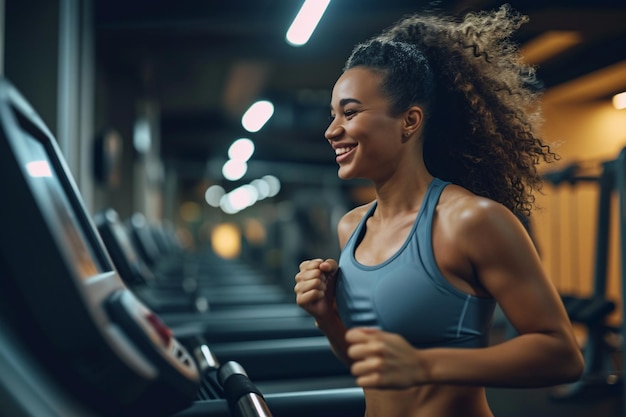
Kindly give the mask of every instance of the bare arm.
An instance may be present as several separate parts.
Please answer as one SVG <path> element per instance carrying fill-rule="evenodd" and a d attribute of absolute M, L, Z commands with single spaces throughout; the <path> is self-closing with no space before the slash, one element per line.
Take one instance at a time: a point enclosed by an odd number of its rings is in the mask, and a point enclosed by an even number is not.
<path fill-rule="evenodd" d="M 520 335 L 501 344 L 478 350 L 439 350 L 425 351 L 424 355 L 430 356 L 431 376 L 434 380 L 450 382 L 474 382 L 480 384 L 504 386 L 538 386 L 569 382 L 579 377 L 583 367 L 582 355 L 574 337 L 569 319 L 556 290 L 546 275 L 530 238 L 515 217 L 501 205 L 481 200 L 462 215 L 469 217 L 462 221 L 457 240 L 459 250 L 465 253 L 485 289 L 496 299 L 505 314 Z"/>
<path fill-rule="evenodd" d="M 338 270 L 337 262 L 332 259 L 314 259 L 300 263 L 300 270 L 295 277 L 296 283 L 294 290 L 297 304 L 315 318 L 317 327 L 326 335 L 333 351 L 338 358 L 348 366 L 352 362 L 347 354 L 348 344 L 345 337 L 346 329 L 338 314 L 335 301 L 335 289 Z M 356 226 L 361 215 L 358 211 L 353 210 L 342 218 L 338 226 L 339 247 L 343 248 L 349 236 Z"/>
<path fill-rule="evenodd" d="M 346 336 L 347 329 L 337 314 L 336 316 L 330 317 L 324 321 L 316 321 L 317 326 L 325 335 L 329 341 L 331 348 L 334 353 L 345 365 L 350 366 L 352 361 L 347 354 L 348 344 L 346 340 Z"/>

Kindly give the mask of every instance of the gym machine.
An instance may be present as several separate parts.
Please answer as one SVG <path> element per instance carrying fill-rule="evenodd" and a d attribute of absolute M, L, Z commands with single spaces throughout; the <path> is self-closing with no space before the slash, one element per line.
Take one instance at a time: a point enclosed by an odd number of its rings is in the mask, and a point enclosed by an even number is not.
<path fill-rule="evenodd" d="M 618 331 L 606 325 L 606 319 L 617 307 L 615 302 L 607 297 L 607 286 L 609 239 L 611 212 L 611 200 L 616 191 L 621 199 L 626 191 L 621 183 L 624 167 L 624 150 L 617 159 L 599 163 L 600 174 L 589 174 L 589 164 L 572 164 L 561 170 L 544 174 L 544 179 L 557 187 L 566 184 L 573 186 L 582 182 L 598 184 L 599 191 L 596 230 L 596 242 L 593 275 L 593 286 L 591 294 L 584 296 L 569 294 L 560 294 L 571 321 L 584 326 L 587 332 L 587 338 L 583 350 L 585 362 L 585 370 L 582 377 L 577 382 L 556 387 L 551 394 L 551 398 L 558 400 L 567 400 L 582 394 L 586 389 L 616 386 L 621 376 L 621 369 L 611 362 L 615 362 L 614 354 L 616 347 L 609 344 L 611 334 L 615 335 Z"/>
<path fill-rule="evenodd" d="M 364 412 L 362 390 L 354 388 L 300 392 L 283 392 L 263 395 L 246 375 L 245 367 L 227 360 L 224 366 L 209 367 L 179 341 L 170 328 L 126 287 L 82 202 L 81 197 L 53 136 L 29 104 L 6 79 L 0 78 L 0 190 L 3 196 L 2 213 L 3 234 L 0 240 L 0 330 L 0 401 L 3 405 L 3 412 L 15 417 L 78 416 L 82 417 L 131 416 L 228 416 L 236 413 L 247 416 L 362 416 Z M 203 394 L 200 387 L 207 384 L 221 388 Z"/>
<path fill-rule="evenodd" d="M 293 302 L 289 304 L 255 304 L 233 308 L 193 312 L 159 310 L 160 303 L 151 304 L 154 294 L 146 298 L 147 283 L 157 279 L 134 251 L 124 228 L 115 211 L 110 209 L 95 216 L 95 222 L 121 277 L 129 288 L 153 310 L 172 330 L 175 336 L 184 344 L 192 348 L 197 345 L 210 344 L 217 357 L 233 359 L 243 364 L 254 379 L 260 381 L 297 380 L 306 377 L 333 378 L 324 383 L 345 385 L 349 373 L 346 367 L 334 357 L 327 340 L 315 326 L 312 318 L 307 315 Z M 167 287 L 164 287 L 162 297 L 171 300 Z M 308 385 L 306 381 L 299 381 L 299 387 Z M 184 303 L 187 299 L 184 295 L 179 302 Z"/>
<path fill-rule="evenodd" d="M 217 259 L 209 260 L 205 259 L 183 260 L 181 271 L 172 276 L 164 277 L 153 271 L 135 249 L 128 232 L 114 209 L 107 209 L 95 215 L 94 221 L 116 267 L 128 286 L 152 308 L 162 314 L 175 313 L 215 312 L 229 310 L 231 316 L 238 316 L 237 311 L 246 310 L 250 313 L 245 317 L 281 317 L 285 315 L 302 314 L 295 304 L 293 294 L 286 295 L 284 290 L 251 272 L 246 270 L 243 265 L 237 269 L 227 271 L 219 268 L 220 264 L 225 264 L 230 261 Z M 209 264 L 202 267 L 202 276 L 198 276 L 199 272 L 185 273 L 184 269 L 199 269 L 198 263 Z M 166 259 L 169 254 L 163 253 L 161 258 Z M 265 305 L 279 308 L 266 309 Z M 209 254 L 205 257 L 217 257 Z"/>
<path fill-rule="evenodd" d="M 125 246 L 127 254 L 130 245 L 136 253 L 135 264 L 141 260 L 152 273 L 151 284 L 170 291 L 177 289 L 185 295 L 195 294 L 194 307 L 200 310 L 203 308 L 220 309 L 251 304 L 260 304 L 293 303 L 293 293 L 273 282 L 265 275 L 240 262 L 222 259 L 208 251 L 193 256 L 181 250 L 173 253 L 155 238 L 157 226 L 150 224 L 141 213 L 134 213 L 121 228 L 126 229 L 128 237 L 123 237 L 129 244 Z M 107 229 L 108 221 L 113 221 L 116 213 L 110 209 L 98 214 L 97 224 L 100 231 L 108 237 Z M 176 308 L 175 303 L 166 303 L 160 307 Z M 119 239 L 121 231 L 119 226 L 113 230 Z M 105 243 L 109 247 L 110 240 L 104 236 Z M 114 261 L 117 265 L 119 259 L 115 256 Z M 141 269 L 140 273 L 145 274 L 145 269 Z M 161 293 L 159 298 L 164 298 Z"/>

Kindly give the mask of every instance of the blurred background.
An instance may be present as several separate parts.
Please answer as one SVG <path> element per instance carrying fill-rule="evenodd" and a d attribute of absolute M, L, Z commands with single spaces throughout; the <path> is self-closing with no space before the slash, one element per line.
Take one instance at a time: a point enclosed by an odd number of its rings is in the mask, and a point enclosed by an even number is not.
<path fill-rule="evenodd" d="M 29 99 L 57 139 L 89 212 L 94 215 L 113 208 L 125 222 L 134 220 L 168 227 L 188 252 L 207 252 L 253 265 L 290 289 L 301 259 L 337 256 L 336 223 L 347 210 L 374 198 L 367 182 L 338 180 L 334 154 L 323 136 L 328 120 L 331 89 L 353 45 L 382 31 L 406 14 L 436 8 L 454 16 L 469 11 L 498 8 L 502 3 L 488 0 L 331 0 L 309 39 L 297 44 L 285 37 L 303 2 L 292 0 L 218 1 L 203 0 L 0 0 L 0 71 Z M 615 307 L 579 320 L 581 344 L 589 343 L 589 331 L 601 323 L 603 331 L 593 343 L 621 351 L 622 269 L 618 197 L 625 195 L 614 175 L 614 164 L 626 144 L 626 2 L 622 0 L 515 0 L 508 3 L 531 19 L 514 36 L 526 62 L 536 66 L 544 113 L 543 137 L 562 158 L 557 163 L 540 167 L 547 180 L 543 192 L 537 195 L 538 210 L 532 216 L 531 231 L 546 267 L 562 296 L 608 299 Z M 263 113 L 247 120 L 251 107 Z M 618 340 L 606 341 L 606 328 Z M 613 363 L 614 371 L 621 372 L 622 363 Z"/>
<path fill-rule="evenodd" d="M 338 181 L 333 153 L 323 138 L 332 86 L 353 46 L 387 27 L 406 14 L 425 8 L 437 8 L 451 14 L 500 6 L 500 2 L 481 0 L 432 1 L 404 0 L 338 0 L 330 3 L 306 45 L 291 46 L 284 37 L 302 2 L 290 0 L 265 0 L 238 2 L 188 0 L 170 1 L 124 0 L 5 0 L 2 61 L 3 74 L 25 93 L 58 139 L 87 206 L 92 213 L 113 206 L 124 219 L 141 212 L 149 221 L 171 221 L 188 247 L 204 245 L 219 225 L 227 224 L 242 237 L 241 248 L 229 248 L 236 257 L 246 244 L 258 247 L 259 262 L 293 271 L 302 257 L 336 255 L 334 223 L 350 207 L 372 199 L 366 183 Z M 531 18 L 515 36 L 527 62 L 536 65 L 541 86 L 545 91 L 545 137 L 563 157 L 561 164 L 572 160 L 612 158 L 626 142 L 626 113 L 613 107 L 612 97 L 626 89 L 626 5 L 622 0 L 512 1 L 510 5 Z M 259 100 L 270 101 L 274 114 L 261 129 L 252 133 L 242 126 L 242 116 L 251 105 Z M 230 158 L 229 147 L 241 138 L 245 156 Z M 222 170 L 227 161 L 236 172 L 227 179 Z"/>

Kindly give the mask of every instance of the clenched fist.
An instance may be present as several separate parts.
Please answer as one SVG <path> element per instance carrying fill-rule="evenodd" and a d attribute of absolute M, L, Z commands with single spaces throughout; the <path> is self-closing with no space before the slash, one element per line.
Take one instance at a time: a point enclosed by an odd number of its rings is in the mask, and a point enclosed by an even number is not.
<path fill-rule="evenodd" d="M 295 279 L 296 283 L 294 289 L 297 304 L 317 320 L 336 314 L 335 305 L 335 289 L 338 266 L 337 262 L 332 259 L 323 260 L 321 259 L 314 259 L 301 262 L 299 267 L 300 271 L 296 274 Z"/>

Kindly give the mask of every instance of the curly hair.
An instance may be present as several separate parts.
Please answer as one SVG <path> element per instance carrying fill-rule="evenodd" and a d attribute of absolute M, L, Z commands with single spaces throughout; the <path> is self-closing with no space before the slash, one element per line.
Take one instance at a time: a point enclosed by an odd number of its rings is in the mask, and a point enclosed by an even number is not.
<path fill-rule="evenodd" d="M 382 91 L 391 100 L 390 113 L 399 114 L 415 104 L 423 107 L 426 114 L 423 133 L 424 160 L 431 174 L 464 187 L 476 194 L 499 202 L 521 217 L 529 216 L 535 204 L 534 191 L 539 190 L 543 184 L 536 166 L 543 161 L 551 162 L 560 158 L 537 135 L 536 131 L 541 121 L 538 103 L 539 93 L 533 86 L 536 82 L 534 68 L 523 63 L 516 46 L 509 38 L 528 19 L 505 5 L 494 11 L 471 12 L 458 21 L 450 17 L 427 13 L 406 17 L 374 38 L 356 46 L 345 64 L 344 71 L 357 66 L 363 66 L 383 74 Z"/>

